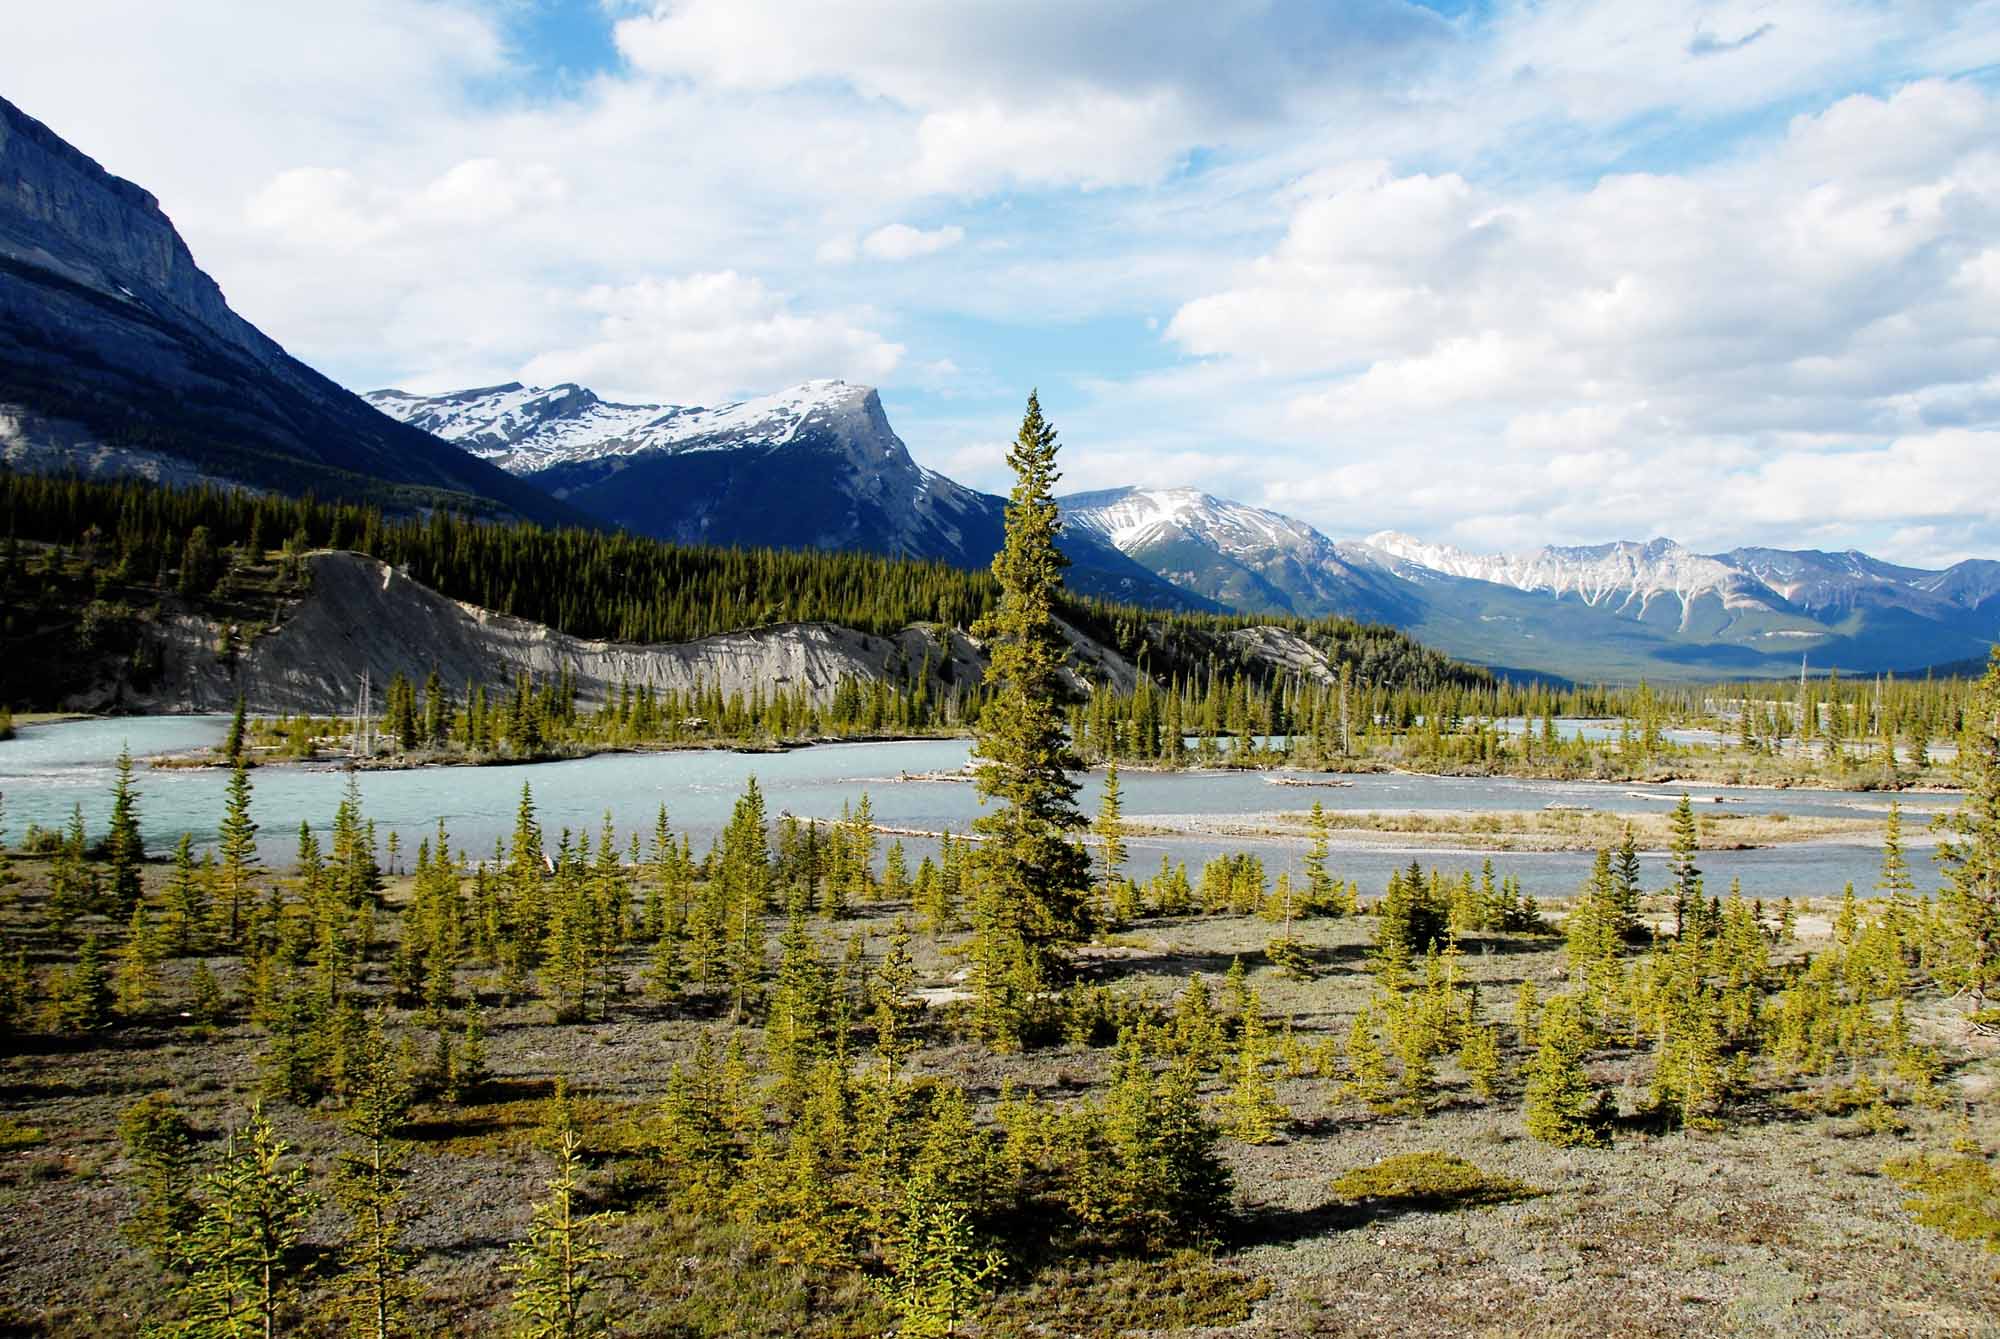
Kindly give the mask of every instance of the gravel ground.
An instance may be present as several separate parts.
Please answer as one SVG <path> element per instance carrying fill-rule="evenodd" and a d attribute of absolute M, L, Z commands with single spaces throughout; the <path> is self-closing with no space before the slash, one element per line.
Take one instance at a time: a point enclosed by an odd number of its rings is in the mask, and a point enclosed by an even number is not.
<path fill-rule="evenodd" d="M 1475 1100 L 1452 1064 L 1442 1063 L 1440 1108 L 1421 1118 L 1375 1116 L 1317 1077 L 1283 1079 L 1278 1088 L 1294 1119 L 1280 1143 L 1228 1146 L 1243 1224 L 1223 1263 L 1269 1287 L 1243 1324 L 1210 1335 L 1580 1335 L 1915 1336 L 2000 1335 L 2000 1257 L 1912 1224 L 1881 1163 L 1970 1133 L 1991 1151 L 2000 1141 L 1992 1100 L 2000 1064 L 1989 1050 L 1956 1048 L 1945 1109 L 1906 1108 L 1903 1134 L 1868 1133 L 1851 1119 L 1805 1115 L 1783 1101 L 1747 1102 L 1721 1134 L 1623 1134 L 1609 1150 L 1553 1150 L 1526 1138 L 1512 1050 L 1504 1093 L 1491 1103 Z M 240 1023 L 203 1042 L 183 1026 L 131 1027 L 78 1046 L 35 1037 L 0 1064 L 0 1333 L 135 1334 L 161 1303 L 160 1271 L 117 1232 L 133 1203 L 115 1130 L 120 1110 L 147 1091 L 173 1089 L 203 1129 L 223 1131 L 256 1089 L 257 1032 Z M 610 1022 L 554 1028 L 535 1006 L 490 1011 L 493 1100 L 455 1124 L 422 1112 L 412 1157 L 418 1278 L 433 1295 L 423 1314 L 436 1334 L 498 1333 L 503 1322 L 506 1244 L 521 1234 L 547 1165 L 530 1143 L 539 1099 L 563 1072 L 605 1129 L 650 1115 L 671 1064 L 711 1022 L 666 1016 L 634 1002 Z M 1142 923 L 1090 958 L 1089 971 L 1118 990 L 1166 1000 L 1197 970 L 1216 980 L 1241 955 L 1267 1011 L 1310 1049 L 1328 1031 L 1339 1037 L 1370 994 L 1366 921 L 1306 923 L 1299 930 L 1319 969 L 1310 981 L 1287 980 L 1261 963 L 1274 927 L 1252 917 Z M 1330 1192 L 1332 1178 L 1391 1154 L 1439 1149 L 1546 1191 L 1534 1199 L 1492 1208 L 1443 1210 L 1346 1206 Z M 1000 1058 L 975 1045 L 940 1041 L 919 1054 L 913 1069 L 956 1077 L 987 1105 L 1010 1083 L 1058 1102 L 1084 1095 L 1110 1073 L 1111 1051 L 1062 1048 Z M 1519 981 L 1560 981 L 1554 941 L 1496 937 L 1468 942 L 1464 962 L 1492 1019 L 1505 1020 Z M 333 1116 L 273 1107 L 280 1129 L 319 1171 L 329 1169 L 341 1137 Z M 1631 1108 L 1645 1091 L 1649 1060 L 1611 1058 L 1595 1074 Z M 962 960 L 926 940 L 916 946 L 925 986 L 948 989 Z M 643 1260 L 666 1249 L 637 1214 L 613 1231 L 627 1255 Z M 860 930 L 879 954 L 899 908 L 867 907 L 838 937 Z M 687 1276 L 727 1287 L 729 1261 L 687 1259 Z M 310 1236 L 323 1246 L 337 1235 L 337 1215 L 323 1205 Z M 1914 1026 L 1943 1037 L 1942 1009 L 1913 1009 Z M 640 1309 L 628 1333 L 674 1334 Z M 307 1319 L 299 1333 L 331 1333 L 323 1321 Z M 804 1333 L 767 1318 L 771 1333 Z"/>

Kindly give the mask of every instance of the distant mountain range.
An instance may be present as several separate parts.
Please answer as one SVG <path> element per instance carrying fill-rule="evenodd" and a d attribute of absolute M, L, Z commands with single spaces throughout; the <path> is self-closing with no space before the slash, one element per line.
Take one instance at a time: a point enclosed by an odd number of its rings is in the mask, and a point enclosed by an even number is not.
<path fill-rule="evenodd" d="M 1506 669 L 1566 678 L 1688 678 L 1792 673 L 1803 654 L 1821 668 L 1906 671 L 1981 657 L 2000 630 L 2000 564 L 1973 560 L 1941 572 L 1899 567 L 1862 555 L 1749 548 L 1701 555 L 1667 539 L 1481 555 L 1387 531 L 1339 543 L 1298 519 L 1191 490 L 1120 488 L 1062 498 L 1074 586 L 1149 604 L 1195 603 L 1250 612 L 1345 616 L 1402 627 L 1449 654 Z M 916 465 L 870 388 L 825 380 L 714 407 L 611 404 L 575 384 L 539 389 L 512 384 L 426 397 L 388 389 L 366 397 L 380 409 L 506 468 L 594 516 L 639 532 L 679 541 L 863 549 L 982 565 L 1000 543 L 1004 502 Z"/>
<path fill-rule="evenodd" d="M 1908 671 L 1983 657 L 2000 632 L 2000 563 L 1974 559 L 1941 571 L 1899 567 L 1862 554 L 1748 548 L 1703 555 L 1667 539 L 1576 547 L 1545 547 L 1517 554 L 1477 554 L 1387 531 L 1339 544 L 1295 519 L 1187 490 L 1118 489 L 1064 499 L 1071 525 L 1092 529 L 1169 579 L 1241 609 L 1346 615 L 1389 622 L 1448 653 L 1498 667 L 1575 678 L 1692 678 L 1794 673 L 1803 654 L 1819 669 Z"/>
<path fill-rule="evenodd" d="M 433 396 L 382 389 L 362 400 L 311 370 L 235 313 L 147 191 L 110 174 L 10 103 L 0 99 L 0 463 L 23 470 L 144 475 L 170 482 L 211 481 L 372 501 L 401 512 L 436 507 L 545 522 L 607 524 L 678 542 L 864 550 L 984 567 L 1002 542 L 1005 502 L 917 465 L 869 387 L 817 380 L 768 396 L 707 407 L 608 403 L 583 386 L 495 386 Z M 2000 633 L 2000 562 L 1968 561 L 1940 571 L 1895 566 L 1864 554 L 1751 548 L 1701 555 L 1667 539 L 1480 555 L 1390 532 L 1338 543 L 1298 519 L 1189 490 L 1121 488 L 1063 498 L 1073 587 L 1153 607 L 1346 616 L 1394 625 L 1453 655 L 1506 669 L 1577 679 L 1789 674 L 1804 654 L 1818 667 L 1865 672 L 1978 662 Z"/>

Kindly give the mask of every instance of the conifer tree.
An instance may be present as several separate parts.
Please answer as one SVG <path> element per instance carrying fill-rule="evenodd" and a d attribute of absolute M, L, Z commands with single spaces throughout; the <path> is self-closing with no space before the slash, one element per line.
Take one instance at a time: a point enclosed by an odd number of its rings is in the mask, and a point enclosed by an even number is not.
<path fill-rule="evenodd" d="M 113 914 L 121 919 L 130 918 L 142 895 L 140 868 L 146 856 L 138 821 L 138 804 L 129 749 L 122 747 L 117 760 L 117 772 L 106 847 L 110 871 Z"/>
<path fill-rule="evenodd" d="M 1525 1109 L 1528 1132 L 1537 1139 L 1558 1147 L 1597 1146 L 1606 1141 L 1603 1102 L 1589 1084 L 1582 1062 L 1594 1043 L 1593 1027 L 1579 997 L 1566 994 L 1549 999 L 1537 1024 L 1537 1049 L 1527 1071 Z"/>
<path fill-rule="evenodd" d="M 127 1157 L 134 1164 L 140 1207 L 127 1226 L 129 1235 L 164 1264 L 175 1260 L 176 1241 L 196 1223 L 201 1207 L 195 1196 L 195 1156 L 198 1131 L 165 1092 L 154 1092 L 125 1110 L 120 1119 L 120 1133 Z"/>
<path fill-rule="evenodd" d="M 362 1035 L 349 1084 L 351 1095 L 345 1121 L 346 1131 L 358 1146 L 339 1155 L 334 1195 L 350 1220 L 342 1250 L 341 1295 L 349 1333 L 360 1339 L 388 1339 L 408 1332 L 409 1308 L 416 1291 L 407 1278 L 408 1255 L 402 1243 L 406 1215 L 402 1185 L 407 1174 L 395 1133 L 407 1114 L 411 1093 L 376 1020 L 369 1021 Z"/>
<path fill-rule="evenodd" d="M 997 1249 L 981 1243 L 970 1222 L 969 1206 L 933 1165 L 922 1162 L 906 1182 L 893 1240 L 885 1258 L 888 1278 L 879 1288 L 899 1322 L 897 1333 L 915 1339 L 949 1339 L 959 1333 L 959 1325 L 992 1278 L 1005 1267 L 1005 1257 Z"/>
<path fill-rule="evenodd" d="M 1057 545 L 1061 524 L 1055 497 L 1057 440 L 1033 393 L 1008 460 L 1016 479 L 1005 514 L 1006 543 L 992 563 L 1001 598 L 976 629 L 991 647 L 987 680 L 993 695 L 979 715 L 975 748 L 978 796 L 999 803 L 974 821 L 985 840 L 976 853 L 980 877 L 980 937 L 975 970 L 985 999 L 988 1030 L 1001 1045 L 1020 1043 L 1034 995 L 1053 980 L 1065 949 L 1088 931 L 1089 856 L 1070 836 L 1086 824 L 1075 804 L 1077 760 L 1070 750 L 1061 709 L 1064 644 L 1054 616 L 1067 560 Z"/>
<path fill-rule="evenodd" d="M 162 894 L 163 931 L 175 955 L 185 956 L 205 942 L 212 915 L 207 895 L 207 882 L 199 875 L 193 856 L 191 834 L 183 833 L 175 848 L 172 870 Z"/>
<path fill-rule="evenodd" d="M 1692 810 L 1690 797 L 1684 792 L 1671 815 L 1671 832 L 1669 850 L 1670 892 L 1674 899 L 1676 936 L 1683 934 L 1687 917 L 1700 911 L 1702 893 L 1701 872 L 1694 863 L 1699 844 L 1698 824 Z"/>
<path fill-rule="evenodd" d="M 887 950 L 870 983 L 874 1001 L 872 1017 L 876 1049 L 893 1075 L 921 1042 L 914 1029 L 924 1008 L 914 995 L 916 972 L 909 948 L 911 937 L 907 924 L 899 919 L 895 927 Z"/>
<path fill-rule="evenodd" d="M 98 937 L 92 933 L 83 940 L 74 963 L 59 972 L 52 986 L 49 1007 L 53 1022 L 58 1029 L 79 1032 L 98 1031 L 111 1025 L 113 1014 L 114 994 Z"/>
<path fill-rule="evenodd" d="M 218 843 L 221 860 L 218 877 L 226 939 L 231 945 L 240 942 L 258 868 L 256 840 L 257 825 L 250 817 L 251 787 L 246 769 L 239 758 L 233 765 L 225 794 L 225 806 Z"/>
<path fill-rule="evenodd" d="M 1497 1029 L 1493 1026 L 1475 1022 L 1464 1029 L 1458 1057 L 1460 1066 L 1466 1074 L 1475 1094 L 1484 1099 L 1490 1099 L 1495 1095 L 1502 1068 Z"/>
<path fill-rule="evenodd" d="M 1323 915 L 1336 909 L 1334 896 L 1335 884 L 1328 870 L 1330 824 L 1321 801 L 1315 799 L 1307 821 L 1312 835 L 1303 861 L 1306 878 L 1306 904 L 1314 913 Z"/>
<path fill-rule="evenodd" d="M 244 696 L 240 692 L 235 698 L 231 719 L 222 748 L 223 759 L 233 767 L 241 765 L 245 755 L 245 724 L 246 705 Z"/>
<path fill-rule="evenodd" d="M 292 1250 L 303 1232 L 311 1204 L 305 1167 L 288 1163 L 289 1146 L 280 1139 L 260 1109 L 254 1107 L 246 1124 L 232 1133 L 219 1165 L 202 1178 L 203 1209 L 192 1227 L 177 1238 L 176 1249 L 187 1275 L 180 1288 L 188 1312 L 177 1333 L 192 1339 L 230 1339 L 257 1334 L 270 1339 L 288 1331 L 279 1324 L 297 1284 Z"/>
<path fill-rule="evenodd" d="M 1235 1064 L 1236 1083 L 1223 1102 L 1229 1117 L 1228 1132 L 1243 1143 L 1260 1144 L 1273 1141 L 1291 1114 L 1277 1099 L 1275 1088 L 1266 1072 L 1269 1044 L 1258 1001 L 1253 993 L 1244 1021 Z"/>
<path fill-rule="evenodd" d="M 1122 818 L 1122 798 L 1116 759 L 1107 764 L 1102 794 L 1097 815 L 1091 829 L 1099 844 L 1099 852 L 1103 867 L 1103 881 L 1107 889 L 1120 880 L 1122 867 L 1126 858 L 1125 827 Z"/>
<path fill-rule="evenodd" d="M 151 923 L 146 905 L 143 901 L 133 905 L 126 939 L 117 951 L 118 962 L 114 987 L 118 1012 L 128 1018 L 135 1018 L 144 1013 L 152 1001 L 157 985 L 156 967 L 163 954 L 158 936 Z"/>
<path fill-rule="evenodd" d="M 549 1195 L 535 1205 L 528 1237 L 514 1245 L 514 1258 L 506 1268 L 514 1280 L 511 1307 L 517 1339 L 583 1339 L 612 1333 L 602 1302 L 608 1253 L 600 1242 L 601 1217 L 579 1214 L 578 1193 L 583 1171 L 580 1136 L 574 1128 L 562 1128 L 555 1137 L 556 1172 L 547 1184 Z"/>

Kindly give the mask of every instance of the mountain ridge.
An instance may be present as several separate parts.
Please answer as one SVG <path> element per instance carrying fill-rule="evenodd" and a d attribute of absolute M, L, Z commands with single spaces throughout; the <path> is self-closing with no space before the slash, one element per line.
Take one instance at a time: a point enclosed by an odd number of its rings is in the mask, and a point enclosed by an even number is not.
<path fill-rule="evenodd" d="M 179 482 L 214 481 L 369 500 L 405 510 L 436 506 L 558 523 L 578 520 L 575 512 L 506 474 L 392 420 L 295 358 L 233 309 L 149 191 L 110 172 L 12 103 L 0 98 L 0 461 L 27 468 L 139 474 Z"/>
<path fill-rule="evenodd" d="M 1127 488 L 1072 495 L 1061 501 L 1072 520 L 1090 526 L 1148 566 L 1250 612 L 1336 613 L 1381 619 L 1462 658 L 1521 671 L 1575 677 L 1678 677 L 1789 672 L 1802 652 L 1840 669 L 1909 670 L 1981 657 L 2000 633 L 2000 563 L 1976 558 L 1938 571 L 1893 565 L 1865 554 L 1747 547 L 1708 555 L 1666 537 L 1482 554 L 1392 531 L 1336 542 L 1298 519 L 1190 490 Z M 1246 571 L 1262 580 L 1231 582 Z"/>

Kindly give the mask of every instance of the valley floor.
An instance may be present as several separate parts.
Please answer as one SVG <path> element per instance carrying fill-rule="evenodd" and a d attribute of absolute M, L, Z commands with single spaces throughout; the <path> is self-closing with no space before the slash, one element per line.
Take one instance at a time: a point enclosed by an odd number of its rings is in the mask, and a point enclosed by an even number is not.
<path fill-rule="evenodd" d="M 1298 928 L 1314 973 L 1304 981 L 1278 973 L 1263 956 L 1274 927 L 1250 916 L 1145 921 L 1090 955 L 1093 973 L 1120 993 L 1166 1002 L 1198 971 L 1217 983 L 1239 958 L 1291 1060 L 1276 1088 L 1290 1114 L 1276 1143 L 1223 1145 L 1236 1179 L 1237 1226 L 1216 1256 L 1059 1264 L 1001 1289 L 967 1335 L 1433 1336 L 1438 1335 L 1947 1336 L 2000 1335 L 2000 1269 L 1993 1254 L 1914 1224 L 1883 1162 L 1963 1137 L 1994 1143 L 1993 1093 L 2000 1071 L 1991 1040 L 1967 1038 L 1938 1001 L 1911 1007 L 1914 1035 L 1948 1047 L 1940 1104 L 1896 1104 L 1891 1122 L 1816 1113 L 1801 1099 L 1826 1081 L 1765 1085 L 1730 1108 L 1723 1132 L 1662 1133 L 1640 1115 L 1651 1059 L 1620 1054 L 1592 1065 L 1625 1114 L 1609 1149 L 1552 1149 L 1527 1137 L 1518 1100 L 1524 1052 L 1508 1026 L 1501 1092 L 1482 1101 L 1447 1058 L 1434 1108 L 1422 1117 L 1371 1112 L 1305 1061 L 1323 1038 L 1341 1038 L 1376 989 L 1366 961 L 1370 918 L 1305 922 Z M 619 1295 L 627 1335 L 799 1337 L 871 1334 L 867 1296 L 816 1289 L 811 1273 L 644 1201 L 641 1173 L 671 1063 L 687 1056 L 698 1035 L 728 1032 L 713 1007 L 671 1011 L 627 999 L 608 1021 L 554 1026 L 535 1002 L 509 1005 L 487 991 L 491 1080 L 466 1106 L 419 1108 L 411 1125 L 416 1276 L 429 1295 L 423 1312 L 442 1334 L 498 1333 L 505 1322 L 502 1266 L 549 1171 L 533 1133 L 557 1074 L 579 1098 L 593 1153 L 592 1201 L 621 1212 L 608 1232 L 625 1261 Z M 93 1038 L 29 1038 L 0 1062 L 0 1323 L 9 1334 L 136 1335 L 164 1303 L 163 1273 L 115 1230 L 136 1203 L 117 1131 L 121 1111 L 144 1094 L 169 1089 L 204 1131 L 229 1129 L 258 1090 L 259 1031 L 239 1019 L 206 1039 L 170 1012 Z M 956 1077 L 987 1112 L 1009 1087 L 1060 1106 L 1103 1091 L 1117 1060 L 1111 1048 L 1056 1047 L 1008 1057 L 937 1034 L 910 1062 L 913 1074 Z M 1482 1208 L 1444 1202 L 1342 1201 L 1329 1181 L 1387 1155 L 1441 1149 L 1541 1192 L 1518 1202 Z M 1465 939 L 1462 968 L 1496 1018 L 1522 982 L 1559 990 L 1564 968 L 1557 938 L 1490 933 Z M 333 1115 L 270 1103 L 278 1127 L 323 1174 L 342 1142 Z M 870 904 L 828 932 L 861 935 L 877 961 L 903 906 Z M 950 988 L 958 944 L 917 939 L 920 985 Z M 316 1285 L 300 1333 L 325 1334 L 323 1285 Z M 333 1241 L 337 1216 L 322 1205 L 308 1239 Z M 179 1000 L 189 962 L 172 961 L 165 997 Z M 226 986 L 240 986 L 238 959 L 212 960 Z M 18 922 L 24 904 L 19 888 L 8 894 L 6 918 Z M 1818 916 L 1801 919 L 1801 935 L 1826 932 Z M 643 967 L 636 951 L 622 965 L 635 982 Z M 32 889 L 40 865 L 18 862 Z"/>

